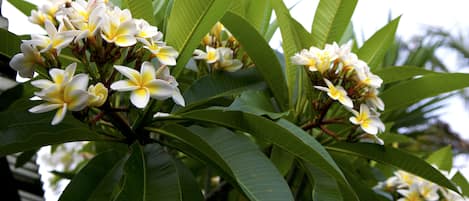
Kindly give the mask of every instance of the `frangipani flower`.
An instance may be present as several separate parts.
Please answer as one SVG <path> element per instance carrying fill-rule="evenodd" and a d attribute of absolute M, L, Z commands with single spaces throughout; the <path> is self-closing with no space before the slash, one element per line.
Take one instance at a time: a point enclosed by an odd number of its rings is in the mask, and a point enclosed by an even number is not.
<path fill-rule="evenodd" d="M 217 62 L 220 58 L 219 52 L 215 48 L 208 46 L 206 46 L 206 52 L 202 51 L 203 50 L 196 49 L 194 52 L 194 59 L 204 60 L 207 62 L 205 63 L 211 64 Z"/>
<path fill-rule="evenodd" d="M 54 81 L 54 83 L 48 80 L 39 80 L 32 82 L 33 85 L 42 89 L 40 92 L 36 92 L 35 95 L 46 102 L 29 109 L 30 112 L 35 113 L 41 113 L 51 111 L 57 109 L 57 111 L 51 123 L 52 125 L 56 125 L 62 121 L 65 116 L 67 110 L 74 111 L 80 111 L 86 107 L 89 96 L 86 90 L 88 83 L 88 75 L 84 74 L 73 75 L 67 75 L 67 72 L 60 69 L 51 69 L 50 74 Z M 74 67 L 69 66 L 69 71 Z"/>
<path fill-rule="evenodd" d="M 49 36 L 36 35 L 32 35 L 32 40 L 26 42 L 35 45 L 42 48 L 40 52 L 45 52 L 49 50 L 55 50 L 59 55 L 61 50 L 70 44 L 78 33 L 79 32 L 71 31 L 67 31 L 59 32 L 56 28 L 50 21 L 46 21 L 45 24 L 45 28 L 48 35 Z M 61 29 L 59 26 L 59 30 Z M 60 25 L 63 26 L 63 24 Z"/>
<path fill-rule="evenodd" d="M 439 200 L 439 196 L 437 192 L 439 188 L 439 186 L 427 181 L 420 181 L 422 182 L 418 182 L 418 187 L 420 195 L 427 201 L 435 201 Z"/>
<path fill-rule="evenodd" d="M 229 48 L 222 47 L 217 49 L 219 54 L 219 64 L 218 68 L 228 72 L 234 72 L 242 68 L 243 64 L 240 60 L 236 59 L 233 59 L 233 50 L 232 50 Z"/>
<path fill-rule="evenodd" d="M 409 189 L 401 189 L 397 192 L 405 197 L 398 199 L 398 201 L 427 201 L 421 197 L 418 190 L 418 186 L 416 185 L 411 185 Z"/>
<path fill-rule="evenodd" d="M 65 70 L 54 68 L 49 71 L 49 73 L 52 79 L 52 81 L 46 79 L 36 80 L 32 81 L 31 84 L 36 87 L 45 90 L 51 87 L 55 87 L 59 89 L 63 88 L 64 86 L 72 80 L 73 76 L 75 73 L 76 67 L 76 63 L 71 63 L 73 64 L 68 65 Z"/>
<path fill-rule="evenodd" d="M 31 14 L 29 18 L 28 16 L 28 20 L 32 23 L 42 26 L 44 26 L 46 21 L 55 21 L 55 19 L 51 16 L 46 13 L 43 12 L 39 10 L 31 10 Z"/>
<path fill-rule="evenodd" d="M 41 64 L 45 61 L 44 60 L 41 56 L 38 50 L 30 44 L 24 43 L 22 43 L 20 47 L 22 52 L 23 53 L 16 54 L 11 60 L 9 64 L 14 70 L 18 71 L 18 72 L 21 77 L 28 78 L 32 78 L 34 74 L 34 66 L 37 64 Z"/>
<path fill-rule="evenodd" d="M 162 34 L 158 34 L 148 40 L 144 39 L 140 39 L 138 40 L 144 44 L 144 48 L 149 50 L 159 61 L 161 64 L 165 65 L 169 65 L 171 66 L 176 65 L 176 59 L 179 55 L 177 51 L 172 47 L 170 46 L 166 46 L 164 42 L 160 41 L 162 37 Z"/>
<path fill-rule="evenodd" d="M 144 62 L 141 67 L 140 72 L 125 66 L 121 66 L 115 65 L 114 68 L 130 80 L 122 80 L 115 82 L 111 85 L 111 89 L 122 92 L 127 91 L 131 91 L 130 101 L 137 107 L 140 108 L 144 108 L 148 104 L 150 97 L 160 100 L 162 100 L 172 96 L 173 92 L 173 87 L 166 81 L 160 79 L 156 79 L 155 70 L 153 66 L 150 62 Z"/>
<path fill-rule="evenodd" d="M 170 75 L 170 72 L 168 67 L 164 65 L 163 64 L 156 72 L 156 78 L 159 79 L 167 81 L 173 88 L 172 98 L 175 103 L 181 106 L 185 106 L 185 101 L 178 87 L 178 83 L 174 77 Z"/>
<path fill-rule="evenodd" d="M 133 21 L 135 22 L 137 28 L 137 32 L 136 37 L 139 38 L 151 38 L 157 35 L 161 35 L 156 38 L 162 38 L 162 33 L 158 31 L 158 28 L 154 26 L 152 26 L 145 20 L 141 19 L 137 19 Z"/>
<path fill-rule="evenodd" d="M 101 36 L 109 43 L 114 43 L 120 47 L 126 47 L 134 45 L 137 41 L 135 37 L 137 30 L 134 21 L 130 19 L 126 21 L 121 21 L 120 18 L 127 19 L 126 15 L 117 15 L 117 16 L 109 14 L 103 17 L 102 31 Z"/>
<path fill-rule="evenodd" d="M 105 8 L 103 7 L 99 7 L 95 9 L 94 9 L 89 16 L 88 20 L 86 22 L 84 21 L 77 22 L 75 23 L 76 25 L 79 29 L 81 33 L 76 37 L 75 41 L 85 38 L 91 38 L 95 36 L 98 32 L 99 31 L 102 24 L 102 19 L 101 14 L 102 16 L 105 12 Z"/>
<path fill-rule="evenodd" d="M 377 134 L 379 130 L 382 131 L 384 130 L 384 125 L 379 118 L 370 114 L 370 111 L 367 105 L 361 103 L 360 108 L 360 112 L 354 111 L 356 110 L 351 110 L 354 115 L 354 116 L 349 118 L 349 119 L 353 124 L 358 125 L 366 132 L 370 134 Z"/>
<path fill-rule="evenodd" d="M 326 82 L 327 87 L 319 86 L 313 86 L 317 89 L 327 92 L 328 96 L 334 100 L 338 100 L 340 103 L 349 108 L 353 108 L 353 103 L 351 99 L 347 96 L 347 93 L 343 87 L 338 85 L 339 86 L 334 86 L 330 81 L 324 78 L 325 84 Z"/>
<path fill-rule="evenodd" d="M 385 107 L 385 105 L 381 98 L 378 97 L 378 90 L 374 88 L 370 88 L 368 92 L 366 93 L 365 98 L 368 104 L 379 109 L 379 110 L 383 111 Z"/>
<path fill-rule="evenodd" d="M 358 70 L 356 71 L 358 79 L 364 84 L 375 88 L 380 88 L 383 81 L 379 76 L 375 75 L 369 71 L 369 68 L 364 68 L 360 70 Z"/>
<path fill-rule="evenodd" d="M 302 49 L 300 53 L 296 53 L 291 59 L 293 64 L 299 65 L 303 65 L 307 67 L 308 67 L 309 70 L 313 72 L 318 70 L 316 67 L 316 56 L 309 51 L 305 49 Z M 316 47 L 311 47 L 311 49 L 315 48 Z M 319 51 L 318 49 L 317 51 Z"/>
<path fill-rule="evenodd" d="M 98 107 L 104 104 L 107 98 L 108 94 L 108 89 L 101 83 L 99 83 L 95 85 L 90 85 L 88 89 L 89 97 L 88 102 L 88 106 L 93 107 Z"/>

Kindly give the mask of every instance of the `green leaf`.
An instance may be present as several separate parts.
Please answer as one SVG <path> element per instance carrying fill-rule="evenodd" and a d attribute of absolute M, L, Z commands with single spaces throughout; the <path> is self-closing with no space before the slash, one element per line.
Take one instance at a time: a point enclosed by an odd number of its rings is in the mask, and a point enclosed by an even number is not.
<path fill-rule="evenodd" d="M 390 22 L 385 26 L 379 30 L 370 38 L 366 41 L 360 49 L 358 53 L 358 57 L 362 60 L 366 62 L 371 69 L 378 68 L 384 58 L 385 54 L 392 45 L 395 39 L 395 34 L 399 23 L 400 17 L 398 17 Z"/>
<path fill-rule="evenodd" d="M 261 116 L 265 115 L 272 119 L 278 119 L 286 115 L 288 113 L 277 113 L 270 100 L 270 97 L 265 93 L 261 91 L 254 91 L 250 90 L 244 92 L 237 98 L 235 100 L 227 109 L 238 111 L 241 111 Z"/>
<path fill-rule="evenodd" d="M 386 67 L 375 71 L 374 74 L 378 75 L 383 81 L 384 84 L 410 79 L 415 77 L 416 76 L 426 75 L 436 73 L 433 71 L 427 70 L 421 67 L 407 66 L 402 66 L 396 67 L 392 66 L 394 67 Z"/>
<path fill-rule="evenodd" d="M 313 182 L 313 193 L 312 191 L 313 200 L 330 201 L 342 201 L 343 198 L 340 187 L 335 179 L 329 175 L 319 169 L 308 163 L 303 163 L 303 166 L 308 176 Z M 351 199 L 353 198 L 348 198 Z"/>
<path fill-rule="evenodd" d="M 243 131 L 249 133 L 255 137 L 265 141 L 267 141 L 300 158 L 313 164 L 322 170 L 333 176 L 343 183 L 347 184 L 344 177 L 339 168 L 328 153 L 321 144 L 317 142 L 314 138 L 295 125 L 285 120 L 281 119 L 276 123 L 270 120 L 252 114 L 235 111 L 225 111 L 217 109 L 207 109 L 203 110 L 198 110 L 186 113 L 182 115 L 182 119 L 187 119 L 217 124 L 218 125 Z M 275 136 L 271 134 L 275 132 Z"/>
<path fill-rule="evenodd" d="M 270 158 L 273 164 L 275 165 L 282 175 L 286 176 L 289 171 L 294 163 L 294 161 L 295 157 L 293 155 L 286 151 L 276 146 L 273 146 L 272 149 L 270 156 Z"/>
<path fill-rule="evenodd" d="M 452 150 L 451 145 L 448 145 L 432 153 L 426 160 L 429 163 L 437 166 L 439 169 L 444 170 L 450 172 L 452 168 L 453 160 L 453 154 Z"/>
<path fill-rule="evenodd" d="M 27 110 L 30 108 L 40 103 L 35 102 L 28 99 L 33 96 L 31 87 L 26 87 L 23 97 L 14 102 L 7 108 L 3 111 L 0 112 L 0 136 L 0 155 L 5 155 L 41 147 L 47 145 L 57 144 L 74 141 L 110 140 L 112 139 L 97 134 L 90 130 L 88 126 L 75 119 L 70 115 L 66 115 L 65 119 L 59 124 L 55 126 L 50 125 L 53 117 L 53 112 L 38 114 L 32 114 Z"/>
<path fill-rule="evenodd" d="M 265 85 L 261 78 L 256 71 L 255 67 L 247 70 L 243 70 L 233 73 L 222 72 L 206 76 L 201 78 L 193 83 L 184 93 L 184 98 L 186 102 L 186 106 L 183 108 L 178 107 L 177 110 L 179 112 L 187 111 L 208 101 L 213 100 L 220 97 L 237 95 L 246 90 L 258 89 L 265 88 Z"/>
<path fill-rule="evenodd" d="M 453 175 L 452 181 L 456 184 L 461 188 L 462 192 L 465 196 L 469 196 L 469 183 L 467 179 L 458 171 L 454 176 Z"/>
<path fill-rule="evenodd" d="M 131 154 L 124 167 L 124 184 L 122 190 L 115 201 L 142 200 L 140 201 L 161 200 L 170 201 L 175 200 L 179 201 L 186 200 L 203 200 L 202 194 L 194 177 L 188 169 L 170 155 L 160 146 L 156 144 L 151 144 L 147 145 L 143 148 L 138 143 L 134 143 L 131 147 Z"/>
<path fill-rule="evenodd" d="M 321 0 L 318 5 L 312 26 L 312 34 L 314 41 L 315 46 L 319 48 L 324 48 L 325 44 L 335 42 L 339 42 L 347 27 L 350 22 L 352 15 L 357 3 L 357 0 Z"/>
<path fill-rule="evenodd" d="M 166 42 L 170 45 L 175 47 L 180 53 L 177 64 L 173 71 L 174 76 L 177 77 L 181 73 L 189 59 L 191 58 L 194 50 L 200 43 L 202 38 L 209 32 L 212 27 L 225 13 L 231 5 L 232 0 L 179 0 L 175 1 L 169 18 L 166 35 Z"/>
<path fill-rule="evenodd" d="M 0 38 L 2 39 L 3 43 L 0 47 L 0 54 L 4 55 L 11 58 L 12 57 L 16 54 L 20 52 L 21 38 L 12 33 L 4 29 L 0 29 Z"/>
<path fill-rule="evenodd" d="M 459 73 L 440 73 L 436 74 L 432 74 L 426 75 L 420 78 L 401 82 L 401 83 L 392 86 L 381 93 L 381 97 L 386 105 L 386 111 L 390 111 L 396 109 L 402 108 L 426 98 L 431 97 L 438 95 L 442 93 L 449 92 L 455 90 L 462 89 L 469 86 L 469 74 Z"/>
<path fill-rule="evenodd" d="M 270 4 L 270 0 L 258 0 L 254 1 L 250 0 L 238 0 L 237 3 L 233 4 L 232 12 L 242 17 L 253 27 L 261 34 L 265 33 L 269 25 L 269 21 L 271 17 L 272 11 Z"/>
<path fill-rule="evenodd" d="M 373 160 L 382 163 L 394 166 L 408 172 L 416 175 L 433 182 L 441 186 L 448 188 L 452 190 L 457 191 L 456 186 L 436 169 L 434 168 L 423 160 L 415 156 L 409 154 L 400 150 L 390 147 L 373 144 L 365 143 L 338 143 L 326 147 L 327 150 L 333 152 L 343 153 Z"/>
<path fill-rule="evenodd" d="M 250 200 L 277 200 L 281 201 L 288 200 L 293 200 L 292 196 L 287 183 L 268 159 L 250 139 L 244 135 L 236 134 L 224 128 L 204 128 L 197 126 L 193 126 L 188 129 L 174 124 L 163 127 L 165 133 L 197 149 L 227 172 L 234 178 L 241 189 Z"/>
<path fill-rule="evenodd" d="M 28 2 L 24 0 L 9 0 L 7 1 L 19 10 L 24 14 L 27 16 L 29 16 L 30 15 L 32 10 L 37 9 L 37 6 L 34 4 Z"/>
<path fill-rule="evenodd" d="M 286 63 L 286 73 L 287 85 L 290 99 L 289 102 L 291 108 L 294 107 L 300 94 L 302 94 L 302 84 L 303 78 L 305 73 L 303 69 L 291 63 L 291 57 L 296 53 L 303 49 L 311 47 L 314 43 L 313 39 L 309 32 L 306 31 L 302 25 L 292 18 L 287 8 L 284 3 L 280 0 L 272 0 L 271 2 L 276 14 L 278 22 L 282 37 L 282 46 L 284 51 L 284 55 Z"/>
<path fill-rule="evenodd" d="M 153 7 L 152 0 L 125 0 L 125 1 L 128 6 L 128 7 L 132 14 L 133 18 L 138 19 L 143 19 L 145 20 L 152 25 L 157 26 L 156 21 L 153 14 Z"/>
<path fill-rule="evenodd" d="M 256 65 L 256 69 L 259 71 L 270 88 L 279 105 L 282 110 L 286 110 L 288 103 L 288 99 L 287 88 L 281 65 L 277 59 L 275 54 L 268 44 L 264 39 L 262 35 L 257 32 L 254 27 L 251 26 L 248 21 L 237 15 L 231 12 L 227 12 L 221 21 L 225 25 L 241 44 L 250 57 Z"/>
<path fill-rule="evenodd" d="M 118 188 L 120 180 L 123 174 L 123 168 L 128 156 L 114 151 L 107 151 L 109 152 L 104 152 L 94 157 L 72 180 L 65 189 L 59 199 L 59 201 L 74 201 L 79 200 L 84 201 L 112 200 L 113 192 Z"/>

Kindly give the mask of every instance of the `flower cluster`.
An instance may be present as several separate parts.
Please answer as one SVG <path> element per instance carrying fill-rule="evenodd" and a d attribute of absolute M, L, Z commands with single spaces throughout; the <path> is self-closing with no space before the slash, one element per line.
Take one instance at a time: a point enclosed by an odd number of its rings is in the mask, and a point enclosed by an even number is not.
<path fill-rule="evenodd" d="M 80 111 L 88 107 L 101 107 L 107 102 L 111 105 L 109 89 L 121 92 L 130 92 L 130 102 L 138 108 L 146 107 L 150 98 L 162 100 L 172 97 L 177 104 L 184 106 L 184 100 L 180 93 L 177 81 L 170 75 L 168 66 L 176 65 L 177 51 L 163 41 L 163 34 L 154 26 L 142 19 L 134 19 L 129 10 L 120 8 L 105 0 L 49 0 L 45 5 L 31 12 L 30 21 L 43 27 L 48 35 L 32 35 L 30 40 L 25 40 L 21 45 L 21 53 L 14 56 L 10 62 L 10 66 L 17 71 L 21 77 L 32 78 L 38 73 L 41 78 L 30 83 L 41 90 L 35 93 L 35 98 L 45 102 L 29 110 L 34 113 L 40 113 L 58 109 L 52 121 L 53 125 L 60 123 L 63 119 L 67 111 Z M 60 53 L 66 49 L 76 58 L 64 56 Z M 65 62 L 72 63 L 65 67 L 61 64 Z M 128 80 L 117 80 L 123 75 Z"/>
<path fill-rule="evenodd" d="M 215 70 L 231 72 L 235 72 L 243 67 L 243 62 L 237 58 L 240 46 L 236 39 L 234 38 L 228 30 L 226 30 L 222 24 L 218 22 L 206 36 L 202 39 L 202 45 L 205 46 L 205 51 L 198 49 L 194 50 L 194 59 L 199 60 L 204 60 L 210 68 L 209 70 Z"/>
<path fill-rule="evenodd" d="M 305 66 L 307 70 L 315 89 L 325 92 L 332 100 L 337 101 L 353 114 L 349 119 L 351 123 L 360 126 L 365 133 L 361 138 L 365 141 L 371 141 L 377 143 L 383 143 L 375 135 L 380 131 L 384 131 L 385 127 L 379 117 L 379 111 L 384 111 L 384 103 L 378 96 L 378 91 L 383 81 L 376 75 L 370 72 L 370 69 L 366 63 L 358 58 L 351 50 L 351 43 L 346 44 L 339 47 L 336 43 L 331 44 L 327 44 L 324 49 L 320 49 L 313 47 L 309 49 L 304 49 L 291 58 L 293 64 Z M 319 110 L 324 109 L 319 106 Z"/>
<path fill-rule="evenodd" d="M 393 193 L 398 196 L 398 201 L 438 201 L 443 200 L 460 201 L 467 200 L 456 193 L 419 177 L 404 171 L 399 170 L 395 172 L 393 176 L 384 181 L 379 183 L 376 188 L 384 191 L 389 193 Z"/>

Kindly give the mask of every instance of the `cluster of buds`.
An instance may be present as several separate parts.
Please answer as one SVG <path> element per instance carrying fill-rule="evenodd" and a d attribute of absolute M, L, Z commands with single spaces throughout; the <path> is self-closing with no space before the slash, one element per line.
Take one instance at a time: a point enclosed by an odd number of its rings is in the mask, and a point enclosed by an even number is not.
<path fill-rule="evenodd" d="M 382 144 L 382 141 L 375 136 L 379 131 L 384 131 L 385 127 L 379 117 L 379 111 L 384 111 L 384 103 L 378 96 L 378 91 L 383 81 L 376 75 L 370 72 L 370 69 L 366 63 L 358 58 L 357 55 L 351 52 L 352 43 L 348 43 L 339 47 L 336 43 L 331 44 L 327 44 L 323 50 L 312 46 L 309 50 L 304 49 L 299 53 L 295 54 L 291 59 L 294 64 L 304 66 L 307 70 L 311 81 L 315 89 L 325 92 L 332 101 L 337 101 L 344 107 L 353 114 L 349 119 L 352 124 L 359 126 L 366 133 L 359 137 L 364 141 L 372 142 Z M 330 107 L 330 102 L 318 103 L 313 104 L 314 109 L 319 111 L 326 110 Z M 315 121 L 322 121 L 322 116 Z"/>
<path fill-rule="evenodd" d="M 395 171 L 393 176 L 384 181 L 379 183 L 376 188 L 392 194 L 393 196 L 397 198 L 397 201 L 462 201 L 468 199 L 462 197 L 456 193 L 417 176 L 401 170 Z"/>
<path fill-rule="evenodd" d="M 52 122 L 53 126 L 63 120 L 67 110 L 74 111 L 80 111 L 88 107 L 99 107 L 108 102 L 108 91 L 113 90 L 122 92 L 131 91 L 130 102 L 138 108 L 146 107 L 150 98 L 161 100 L 171 98 L 178 104 L 184 106 L 184 100 L 178 88 L 178 83 L 169 73 L 169 66 L 176 65 L 177 51 L 162 41 L 163 35 L 158 29 L 142 19 L 133 19 L 129 10 L 117 7 L 105 0 L 75 0 L 50 0 L 45 6 L 31 12 L 30 21 L 43 27 L 48 35 L 32 35 L 30 40 L 23 41 L 21 45 L 21 53 L 14 56 L 10 62 L 10 66 L 17 71 L 21 77 L 32 78 L 37 73 L 42 79 L 32 81 L 31 84 L 41 90 L 35 93 L 35 99 L 44 100 L 44 103 L 30 109 L 30 112 L 37 113 L 58 110 Z M 75 58 L 65 57 L 60 53 L 67 48 Z M 75 61 L 66 67 L 62 65 L 64 58 Z M 119 73 L 129 79 L 125 80 L 119 80 Z M 81 73 L 75 75 L 76 71 Z"/>
<path fill-rule="evenodd" d="M 208 66 L 210 71 L 220 71 L 235 72 L 243 67 L 243 63 L 241 60 L 237 59 L 240 47 L 238 42 L 232 35 L 228 30 L 226 30 L 222 24 L 218 22 L 206 36 L 202 39 L 202 45 L 205 46 L 205 51 L 198 49 L 194 50 L 194 59 L 199 60 L 204 60 Z M 243 58 L 243 61 L 247 59 L 248 58 Z"/>

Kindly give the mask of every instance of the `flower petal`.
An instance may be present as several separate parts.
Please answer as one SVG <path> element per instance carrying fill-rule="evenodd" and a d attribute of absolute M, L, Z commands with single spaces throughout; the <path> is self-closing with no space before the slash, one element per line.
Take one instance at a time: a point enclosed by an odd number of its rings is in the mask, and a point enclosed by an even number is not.
<path fill-rule="evenodd" d="M 65 100 L 69 103 L 68 108 L 69 110 L 74 111 L 79 111 L 83 109 L 87 106 L 88 100 L 90 96 L 87 92 L 87 91 L 80 90 L 77 90 L 70 92 L 70 94 L 66 94 L 68 100 Z"/>
<path fill-rule="evenodd" d="M 123 75 L 128 78 L 135 83 L 140 83 L 140 77 L 141 77 L 139 72 L 134 69 L 125 66 L 115 65 L 114 64 L 114 68 L 118 71 Z"/>
<path fill-rule="evenodd" d="M 116 45 L 122 47 L 126 47 L 130 46 L 135 45 L 137 41 L 135 37 L 131 35 L 120 35 L 122 36 L 117 36 L 114 41 Z"/>
<path fill-rule="evenodd" d="M 142 81 L 143 85 L 144 85 L 155 79 L 156 75 L 154 66 L 150 63 L 150 62 L 146 61 L 142 64 L 140 72 L 141 73 Z"/>
<path fill-rule="evenodd" d="M 67 104 L 63 104 L 63 106 L 58 109 L 51 123 L 52 125 L 56 125 L 60 123 L 64 118 L 66 114 L 67 108 Z"/>
<path fill-rule="evenodd" d="M 131 91 L 135 90 L 139 88 L 135 83 L 129 80 L 120 80 L 115 82 L 109 87 L 114 90 L 123 92 L 124 91 Z"/>
<path fill-rule="evenodd" d="M 159 100 L 163 100 L 172 96 L 173 95 L 174 87 L 170 85 L 167 81 L 161 80 L 154 80 L 146 85 L 144 86 L 148 88 L 151 97 Z"/>
<path fill-rule="evenodd" d="M 173 92 L 172 98 L 175 103 L 179 105 L 184 107 L 185 105 L 185 101 L 178 88 L 175 88 Z"/>
<path fill-rule="evenodd" d="M 49 80 L 45 79 L 39 79 L 41 80 L 37 80 L 31 81 L 31 85 L 33 85 L 33 86 L 38 88 L 43 89 L 50 87 L 54 85 L 54 83 Z"/>
<path fill-rule="evenodd" d="M 132 91 L 130 98 L 131 101 L 133 105 L 134 105 L 138 108 L 144 108 L 148 104 L 150 97 L 150 95 L 148 89 L 143 88 L 139 88 L 139 89 Z"/>
<path fill-rule="evenodd" d="M 38 105 L 29 109 L 28 111 L 32 113 L 42 113 L 51 111 L 56 109 L 62 107 L 62 104 L 56 104 L 44 103 L 39 105 Z"/>

